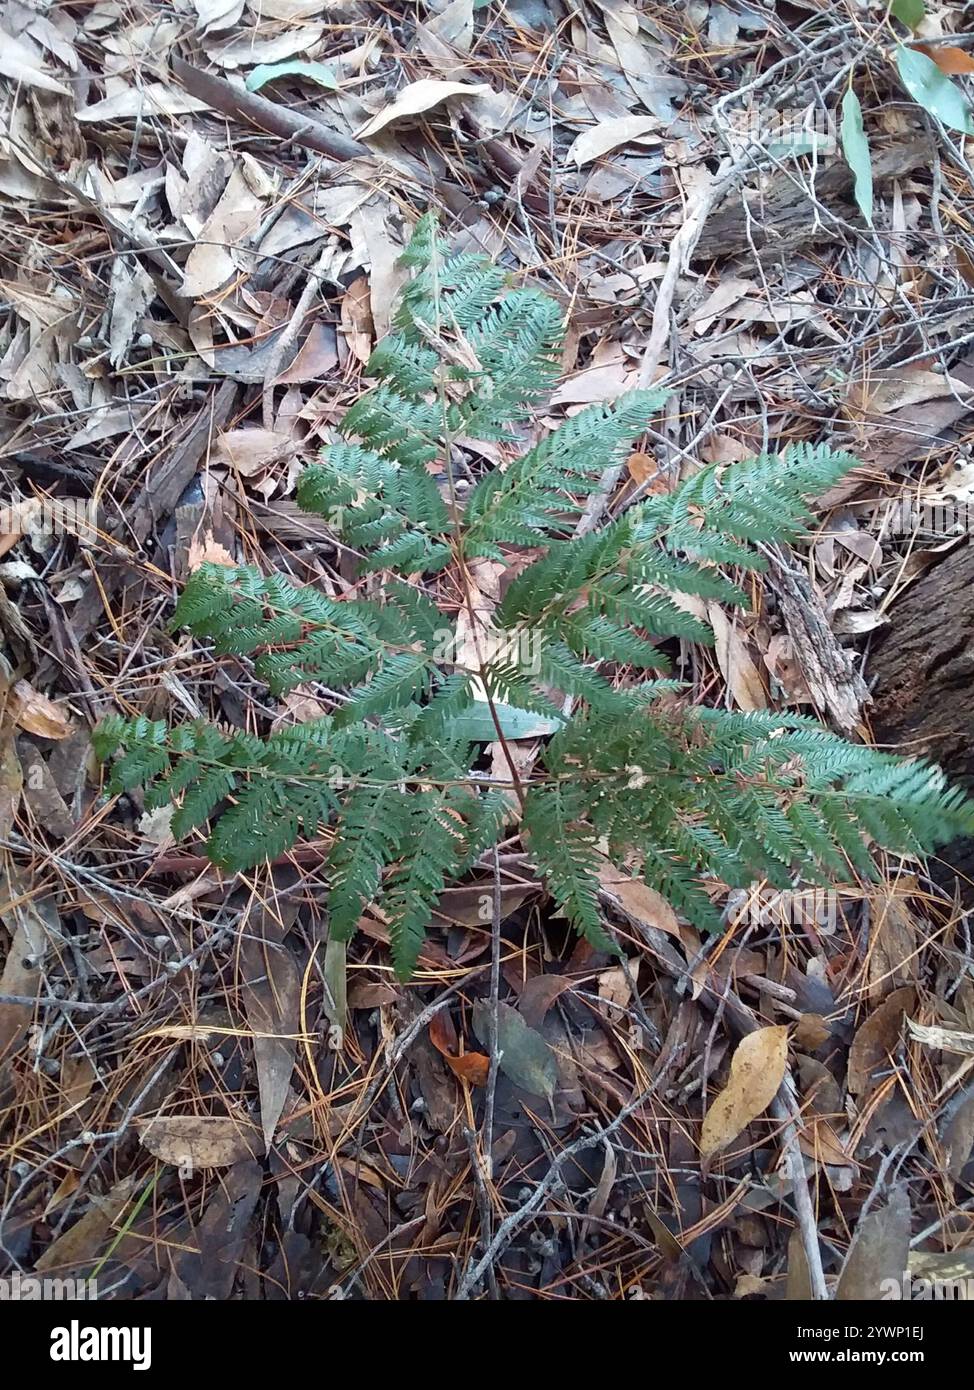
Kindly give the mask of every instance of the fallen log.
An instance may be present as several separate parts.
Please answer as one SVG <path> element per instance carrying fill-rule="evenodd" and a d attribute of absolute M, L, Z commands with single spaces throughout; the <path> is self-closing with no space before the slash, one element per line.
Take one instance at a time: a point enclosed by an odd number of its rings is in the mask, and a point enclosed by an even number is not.
<path fill-rule="evenodd" d="M 873 648 L 868 671 L 874 683 L 872 728 L 877 743 L 895 745 L 898 752 L 928 756 L 942 765 L 951 777 L 974 790 L 974 603 L 974 545 L 967 543 L 956 549 L 903 593 L 890 609 L 891 623 Z M 954 880 L 959 881 L 963 901 L 974 906 L 974 840 L 957 841 L 940 852 L 941 866 L 932 865 L 933 875 L 952 890 Z M 957 871 L 949 876 L 944 866 Z"/>
<path fill-rule="evenodd" d="M 829 216 L 814 216 L 815 208 L 801 179 L 787 172 L 775 174 L 763 190 L 735 190 L 709 216 L 692 254 L 693 261 L 721 259 L 751 250 L 752 244 L 762 259 L 788 255 L 817 241 L 835 241 L 835 228 Z M 821 207 L 846 221 L 862 222 L 854 199 L 854 175 L 843 159 L 835 158 L 816 172 L 813 195 Z M 929 168 L 934 158 L 934 144 L 928 137 L 896 145 L 873 156 L 873 178 L 876 185 L 903 177 L 918 168 Z"/>

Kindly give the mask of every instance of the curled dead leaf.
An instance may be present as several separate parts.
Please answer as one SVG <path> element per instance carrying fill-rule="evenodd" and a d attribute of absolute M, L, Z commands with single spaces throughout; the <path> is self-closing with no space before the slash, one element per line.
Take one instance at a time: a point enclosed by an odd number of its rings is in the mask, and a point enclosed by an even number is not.
<path fill-rule="evenodd" d="M 968 74 L 974 72 L 974 57 L 962 49 L 954 45 L 916 43 L 911 46 L 918 51 L 923 53 L 935 63 L 941 72 L 952 75 Z"/>
<path fill-rule="evenodd" d="M 450 97 L 457 96 L 474 97 L 490 91 L 489 85 L 484 83 L 474 84 L 433 79 L 422 79 L 408 85 L 399 92 L 394 101 L 366 123 L 357 133 L 359 139 L 369 139 L 377 134 L 388 125 L 401 119 L 423 113 Z"/>
<path fill-rule="evenodd" d="M 486 1084 L 489 1071 L 489 1057 L 477 1052 L 460 1053 L 457 1034 L 448 1010 L 442 1009 L 430 1021 L 429 1032 L 430 1040 L 444 1058 L 455 1076 L 471 1085 L 481 1086 Z"/>

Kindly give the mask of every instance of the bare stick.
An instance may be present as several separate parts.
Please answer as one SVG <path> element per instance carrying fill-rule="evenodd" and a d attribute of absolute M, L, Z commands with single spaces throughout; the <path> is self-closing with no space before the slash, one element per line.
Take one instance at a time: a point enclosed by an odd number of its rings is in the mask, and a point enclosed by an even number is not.
<path fill-rule="evenodd" d="M 828 1300 L 829 1296 L 822 1263 L 818 1232 L 803 1156 L 800 1148 L 793 1104 L 786 1104 L 782 1097 L 787 1094 L 793 1101 L 791 1078 L 787 1076 L 771 1106 L 772 1113 L 782 1124 L 782 1142 L 788 1164 L 797 1218 L 808 1269 L 812 1294 L 815 1300 Z"/>
<path fill-rule="evenodd" d="M 327 242 L 313 268 L 309 272 L 307 282 L 290 319 L 274 345 L 269 357 L 262 393 L 262 409 L 263 425 L 265 429 L 272 430 L 274 425 L 274 386 L 282 363 L 289 348 L 294 344 L 320 285 L 323 269 L 334 253 L 331 243 Z"/>

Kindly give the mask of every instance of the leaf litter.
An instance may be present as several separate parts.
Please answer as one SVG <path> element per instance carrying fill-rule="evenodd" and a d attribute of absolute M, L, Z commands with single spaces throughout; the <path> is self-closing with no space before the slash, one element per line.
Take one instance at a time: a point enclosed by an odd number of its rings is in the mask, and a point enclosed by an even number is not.
<path fill-rule="evenodd" d="M 435 202 L 454 242 L 497 258 L 515 283 L 543 287 L 563 304 L 569 325 L 552 419 L 616 397 L 637 381 L 666 380 L 676 392 L 664 428 L 631 455 L 592 526 L 707 462 L 747 457 L 781 441 L 826 440 L 863 458 L 863 471 L 817 505 L 814 540 L 755 579 L 753 612 L 742 620 L 713 605 L 716 649 L 672 654 L 692 700 L 746 709 L 802 708 L 868 738 L 869 689 L 854 673 L 882 624 L 896 630 L 895 596 L 943 558 L 944 537 L 890 525 L 896 507 L 964 501 L 970 465 L 971 188 L 948 133 L 970 132 L 969 57 L 950 5 L 937 32 L 892 50 L 885 4 L 742 7 L 697 0 L 681 8 L 616 0 L 422 4 L 404 11 L 348 0 L 336 24 L 323 0 L 178 0 L 162 17 L 139 7 L 6 4 L 0 15 L 0 394 L 4 509 L 0 510 L 0 1162 L 0 1251 L 21 1268 L 98 1276 L 126 1297 L 347 1297 L 720 1298 L 867 1297 L 901 1271 L 971 1270 L 974 990 L 963 906 L 912 862 L 886 858 L 878 889 L 848 868 L 821 914 L 758 885 L 744 906 L 711 883 L 727 932 L 707 943 L 627 865 L 604 864 L 599 903 L 622 956 L 599 955 L 566 933 L 516 836 L 443 895 L 415 987 L 390 985 L 382 917 L 369 914 L 349 951 L 329 949 L 318 876 L 325 848 L 312 842 L 245 881 L 223 878 L 134 798 L 104 801 L 87 741 L 103 713 L 207 715 L 230 724 L 315 717 L 322 692 L 298 690 L 277 708 L 242 663 L 214 665 L 165 628 L 177 582 L 205 560 L 280 569 L 336 598 L 353 583 L 332 535 L 293 504 L 297 472 L 333 436 L 404 277 L 398 258 L 417 214 Z M 572 1148 L 544 1214 L 524 1212 L 476 1280 L 478 1253 Z M 553 723 L 511 708 L 503 716 L 524 768 Z M 52 500 L 91 507 L 86 525 L 45 525 Z M 811 1224 L 800 1221 L 796 1183 L 810 1191 Z M 493 747 L 495 724 L 470 733 Z M 60 1143 L 70 1167 L 45 1162 Z"/>

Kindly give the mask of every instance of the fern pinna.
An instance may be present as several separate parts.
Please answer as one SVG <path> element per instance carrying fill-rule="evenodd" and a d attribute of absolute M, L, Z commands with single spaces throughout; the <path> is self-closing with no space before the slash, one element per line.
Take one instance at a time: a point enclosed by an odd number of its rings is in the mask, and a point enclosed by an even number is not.
<path fill-rule="evenodd" d="M 208 825 L 207 850 L 214 863 L 235 872 L 283 854 L 300 837 L 328 833 L 331 933 L 346 939 L 373 902 L 388 915 L 395 968 L 404 979 L 415 965 L 431 910 L 445 887 L 498 840 L 516 792 L 526 841 L 560 908 L 595 946 L 608 947 L 598 906 L 597 866 L 603 853 L 630 865 L 690 920 L 708 930 L 719 925 L 708 883 L 740 887 L 758 878 L 786 888 L 797 871 L 812 882 L 849 868 L 872 874 L 869 841 L 913 855 L 974 827 L 974 809 L 931 765 L 893 758 L 842 740 L 808 719 L 779 713 L 741 714 L 690 706 L 676 681 L 627 674 L 667 670 L 659 643 L 673 636 L 709 644 L 712 632 L 672 597 L 685 593 L 740 606 L 746 595 L 719 568 L 761 569 L 756 543 L 798 538 L 807 516 L 803 499 L 831 486 L 855 461 L 847 455 L 805 446 L 725 467 L 705 467 L 667 495 L 652 495 L 594 533 L 574 535 L 580 502 L 625 455 L 663 404 L 664 392 L 637 392 L 583 411 L 518 451 L 557 374 L 562 324 L 556 303 L 538 291 L 508 288 L 506 274 L 480 258 L 442 248 L 429 217 L 421 219 L 404 257 L 412 272 L 389 335 L 377 347 L 366 370 L 375 383 L 343 418 L 342 439 L 299 479 L 299 505 L 325 516 L 367 576 L 351 598 L 334 599 L 279 575 L 206 563 L 191 576 L 172 619 L 223 655 L 249 660 L 274 695 L 317 681 L 331 715 L 260 737 L 195 721 L 169 729 L 163 722 L 109 718 L 96 730 L 96 751 L 113 762 L 112 793 L 146 787 L 149 807 L 177 804 L 171 827 L 177 837 Z M 553 733 L 530 774 L 504 784 L 477 770 L 478 741 L 516 733 L 526 710 Z M 517 557 L 517 571 L 488 621 L 474 609 L 472 565 Z M 462 441 L 488 441 L 511 461 L 474 480 L 459 464 Z"/>

